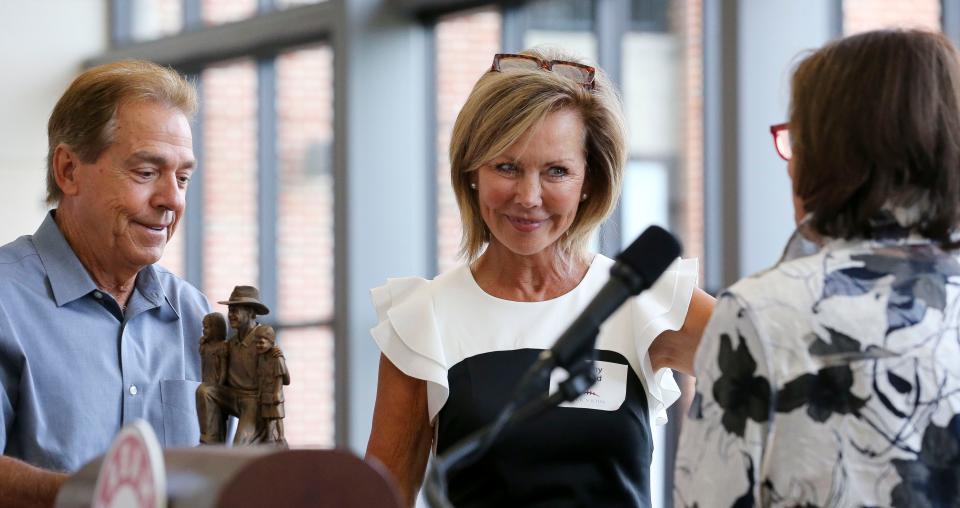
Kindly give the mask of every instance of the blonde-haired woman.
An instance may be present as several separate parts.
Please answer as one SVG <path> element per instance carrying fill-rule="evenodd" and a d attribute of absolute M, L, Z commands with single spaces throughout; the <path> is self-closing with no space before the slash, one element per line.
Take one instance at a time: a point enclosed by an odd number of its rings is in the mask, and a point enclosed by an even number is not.
<path fill-rule="evenodd" d="M 455 122 L 450 152 L 452 182 L 463 220 L 463 251 L 467 263 L 430 281 L 417 278 L 392 279 L 371 292 L 381 322 L 371 331 L 382 352 L 376 406 L 367 455 L 379 459 L 396 477 L 408 503 L 412 504 L 422 481 L 431 447 L 438 453 L 491 421 L 508 399 L 521 375 L 543 349 L 547 349 L 607 280 L 612 260 L 585 250 L 590 236 L 612 211 L 619 194 L 626 151 L 622 109 L 616 91 L 602 73 L 567 56 L 534 50 L 515 55 L 496 55 L 491 69 L 480 78 Z M 456 506 L 645 506 L 649 505 L 650 420 L 665 421 L 665 410 L 680 394 L 668 368 L 690 373 L 693 355 L 714 300 L 696 288 L 696 261 L 679 259 L 650 292 L 628 303 L 603 326 L 597 342 L 597 366 L 602 379 L 582 398 L 506 433 L 480 460 L 449 477 L 449 497 Z"/>

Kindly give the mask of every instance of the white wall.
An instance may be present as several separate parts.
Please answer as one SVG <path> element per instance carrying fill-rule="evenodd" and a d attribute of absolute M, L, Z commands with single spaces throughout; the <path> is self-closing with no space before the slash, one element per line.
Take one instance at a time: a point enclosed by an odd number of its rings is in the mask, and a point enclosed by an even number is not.
<path fill-rule="evenodd" d="M 0 244 L 4 244 L 24 234 L 32 234 L 42 219 L 46 208 L 43 202 L 45 185 L 46 123 L 53 106 L 72 79 L 81 69 L 83 60 L 105 49 L 107 42 L 107 0 L 0 0 L 0 111 Z"/>

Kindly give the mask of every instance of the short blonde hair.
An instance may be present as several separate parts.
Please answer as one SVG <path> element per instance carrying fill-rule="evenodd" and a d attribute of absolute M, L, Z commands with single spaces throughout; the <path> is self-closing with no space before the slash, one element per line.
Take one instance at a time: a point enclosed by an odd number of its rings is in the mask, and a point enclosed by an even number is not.
<path fill-rule="evenodd" d="M 525 133 L 551 113 L 568 108 L 578 112 L 585 128 L 586 182 L 590 189 L 588 199 L 580 204 L 573 222 L 559 241 L 560 252 L 568 256 L 583 257 L 590 235 L 614 209 L 620 192 L 623 170 L 627 156 L 626 135 L 621 101 L 615 88 L 601 70 L 597 69 L 593 90 L 588 90 L 580 83 L 551 71 L 510 69 L 502 72 L 488 71 L 477 82 L 457 118 L 452 133 L 449 155 L 452 187 L 459 207 L 463 229 L 460 254 L 469 261 L 475 260 L 492 237 L 480 213 L 477 193 L 470 188 L 471 173 L 499 156 Z M 535 48 L 522 52 L 546 60 L 582 61 L 555 49 Z"/>
<path fill-rule="evenodd" d="M 53 170 L 53 158 L 56 147 L 63 143 L 75 151 L 84 163 L 94 163 L 112 142 L 116 125 L 116 113 L 121 103 L 145 101 L 157 102 L 179 110 L 188 118 L 192 118 L 197 108 L 196 88 L 174 70 L 147 61 L 133 60 L 124 60 L 91 68 L 77 77 L 71 84 L 55 106 L 48 122 L 47 191 L 46 202 L 51 205 L 58 203 L 62 196 L 62 191 L 56 182 Z"/>

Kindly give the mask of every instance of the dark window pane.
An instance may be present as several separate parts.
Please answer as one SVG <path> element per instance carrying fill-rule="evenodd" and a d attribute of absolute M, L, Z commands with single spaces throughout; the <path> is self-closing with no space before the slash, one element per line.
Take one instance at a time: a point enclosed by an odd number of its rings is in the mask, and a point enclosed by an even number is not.
<path fill-rule="evenodd" d="M 576 31 L 591 30 L 593 26 L 593 0 L 537 0 L 527 4 L 527 13 L 528 25 L 530 29 L 545 30 Z"/>
<path fill-rule="evenodd" d="M 571 55 L 592 64 L 597 63 L 597 41 L 593 30 L 594 22 L 594 6 L 592 0 L 539 0 L 530 3 L 524 17 L 528 23 L 522 39 L 524 48 L 542 46 L 558 48 Z"/>
<path fill-rule="evenodd" d="M 670 28 L 668 13 L 669 11 L 669 0 L 631 0 L 631 10 L 630 17 L 632 30 L 637 31 L 668 32 Z"/>

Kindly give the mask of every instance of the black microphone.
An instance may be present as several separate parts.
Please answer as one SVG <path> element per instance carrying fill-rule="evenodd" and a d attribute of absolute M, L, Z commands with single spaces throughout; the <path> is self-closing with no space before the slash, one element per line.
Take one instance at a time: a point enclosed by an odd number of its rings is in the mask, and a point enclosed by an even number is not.
<path fill-rule="evenodd" d="M 610 279 L 581 313 L 558 339 L 552 347 L 541 356 L 541 360 L 552 361 L 554 365 L 569 369 L 576 361 L 586 358 L 593 349 L 600 325 L 628 299 L 651 287 L 680 254 L 681 246 L 677 239 L 666 230 L 658 226 L 650 226 L 628 247 L 615 258 L 616 262 L 610 270 Z"/>

